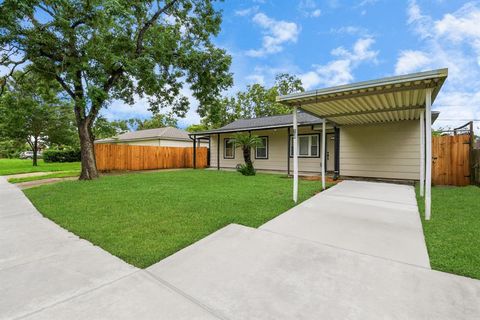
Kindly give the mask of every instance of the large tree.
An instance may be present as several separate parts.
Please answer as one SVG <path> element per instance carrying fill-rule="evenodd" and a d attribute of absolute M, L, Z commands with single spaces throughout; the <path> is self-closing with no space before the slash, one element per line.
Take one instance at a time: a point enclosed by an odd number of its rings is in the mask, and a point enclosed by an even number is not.
<path fill-rule="evenodd" d="M 56 144 L 54 145 L 74 144 L 73 125 L 73 113 L 69 99 L 62 98 L 60 86 L 56 82 L 48 81 L 38 77 L 36 73 L 29 70 L 25 72 L 15 72 L 6 85 L 5 92 L 0 98 L 0 135 L 5 138 L 24 143 L 28 143 L 33 153 L 33 165 L 37 166 L 37 153 L 39 149 L 39 144 L 48 145 Z"/>
<path fill-rule="evenodd" d="M 303 92 L 304 90 L 300 79 L 295 76 L 284 73 L 276 75 L 273 87 L 266 87 L 258 83 L 247 86 L 246 90 L 237 92 L 235 96 L 231 97 L 224 97 L 214 102 L 210 108 L 202 110 L 202 124 L 209 128 L 217 128 L 225 125 L 237 119 L 244 118 L 249 118 L 279 115 L 291 113 L 290 109 L 284 105 L 276 102 L 277 96 L 298 92 Z"/>
<path fill-rule="evenodd" d="M 160 108 L 167 106 L 178 116 L 184 116 L 189 107 L 189 100 L 180 93 L 184 86 L 188 86 L 199 103 L 200 111 L 217 98 L 221 91 L 231 85 L 232 79 L 229 69 L 231 59 L 224 50 L 216 48 L 211 41 L 211 37 L 220 31 L 221 13 L 213 7 L 212 0 L 171 0 L 157 1 L 135 0 L 4 0 L 0 5 L 0 47 L 2 51 L 1 64 L 11 71 L 26 63 L 46 78 L 55 79 L 72 99 L 80 141 L 82 160 L 82 168 L 80 179 L 92 179 L 98 177 L 95 161 L 92 127 L 102 107 L 106 107 L 115 98 L 132 105 L 137 97 L 148 97 L 152 112 L 158 112 Z"/>

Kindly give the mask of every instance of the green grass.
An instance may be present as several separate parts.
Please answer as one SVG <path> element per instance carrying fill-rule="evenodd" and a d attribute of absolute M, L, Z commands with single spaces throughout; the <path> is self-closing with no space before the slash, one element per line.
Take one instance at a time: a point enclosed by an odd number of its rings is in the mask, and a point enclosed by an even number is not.
<path fill-rule="evenodd" d="M 433 269 L 465 276 L 473 278 L 480 279 L 480 188 L 475 186 L 459 187 L 439 187 L 432 187 L 432 212 L 430 221 L 422 220 L 425 237 L 431 264 Z M 422 217 L 424 217 L 424 199 L 419 197 L 418 185 L 417 188 L 417 200 Z"/>
<path fill-rule="evenodd" d="M 0 159 L 0 175 L 5 175 L 25 173 L 39 172 L 58 171 L 65 171 L 80 170 L 80 162 L 64 163 L 46 163 L 40 159 L 38 161 L 38 166 L 34 167 L 32 164 L 32 160 L 26 159 L 27 160 L 17 159 Z"/>
<path fill-rule="evenodd" d="M 40 212 L 63 227 L 101 247 L 131 264 L 143 268 L 153 264 L 232 222 L 252 227 L 257 227 L 294 206 L 292 199 L 292 180 L 273 174 L 258 174 L 252 177 L 245 177 L 236 172 L 200 170 L 184 170 L 179 171 L 148 173 L 135 173 L 118 176 L 106 176 L 94 181 L 69 181 L 32 188 L 24 191 Z M 321 183 L 317 181 L 301 181 L 299 183 L 299 200 L 302 201 L 312 196 L 321 189 Z"/>
<path fill-rule="evenodd" d="M 16 178 L 12 178 L 8 179 L 8 182 L 13 183 L 19 183 L 26 182 L 56 178 L 74 177 L 78 177 L 80 175 L 80 171 L 78 170 L 75 170 L 71 171 L 67 171 L 48 174 L 39 176 L 35 176 Z"/>

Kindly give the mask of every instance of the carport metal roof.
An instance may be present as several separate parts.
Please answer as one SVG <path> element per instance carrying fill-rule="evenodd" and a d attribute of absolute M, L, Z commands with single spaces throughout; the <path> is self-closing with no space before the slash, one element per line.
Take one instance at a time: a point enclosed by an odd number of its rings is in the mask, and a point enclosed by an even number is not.
<path fill-rule="evenodd" d="M 420 114 L 425 110 L 427 88 L 432 90 L 432 104 L 448 75 L 448 69 L 439 69 L 431 71 L 362 82 L 293 94 L 277 97 L 278 102 L 291 106 L 297 106 L 314 115 L 340 125 L 349 125 L 420 119 Z"/>

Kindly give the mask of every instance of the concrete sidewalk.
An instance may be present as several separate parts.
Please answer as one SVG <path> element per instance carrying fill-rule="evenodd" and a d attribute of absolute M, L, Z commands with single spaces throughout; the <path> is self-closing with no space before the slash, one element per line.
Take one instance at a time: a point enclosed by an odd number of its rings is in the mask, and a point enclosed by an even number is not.
<path fill-rule="evenodd" d="M 36 319 L 157 319 L 216 319 L 210 312 L 165 285 L 147 273 L 128 264 L 86 241 L 61 228 L 49 220 L 42 217 L 18 188 L 6 182 L 4 176 L 0 178 L 0 319 L 14 319 L 26 317 Z"/>

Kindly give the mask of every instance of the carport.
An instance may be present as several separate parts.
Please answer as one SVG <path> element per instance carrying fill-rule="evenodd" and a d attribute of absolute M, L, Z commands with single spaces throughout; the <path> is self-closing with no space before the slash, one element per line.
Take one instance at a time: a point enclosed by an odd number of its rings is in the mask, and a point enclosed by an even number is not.
<path fill-rule="evenodd" d="M 323 119 L 321 163 L 322 185 L 325 189 L 325 127 L 327 121 L 337 127 L 356 126 L 360 127 L 371 124 L 388 123 L 417 120 L 420 122 L 420 139 L 419 146 L 420 161 L 419 170 L 420 192 L 425 198 L 425 218 L 430 220 L 431 210 L 431 160 L 432 156 L 431 139 L 431 107 L 448 75 L 448 69 L 440 69 L 419 73 L 385 78 L 293 94 L 277 97 L 277 101 L 293 108 L 293 143 L 294 147 L 293 164 L 294 181 L 293 186 L 293 200 L 297 202 L 298 186 L 298 141 L 297 110 L 301 109 Z"/>

